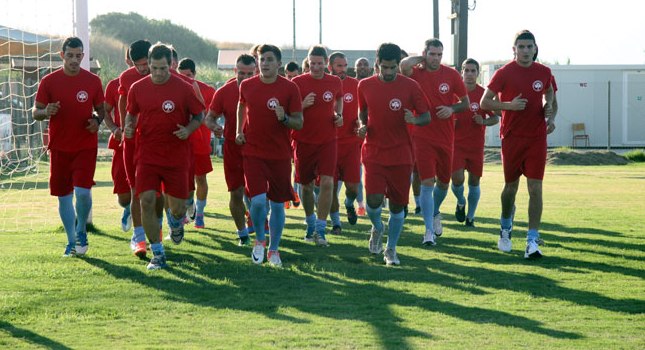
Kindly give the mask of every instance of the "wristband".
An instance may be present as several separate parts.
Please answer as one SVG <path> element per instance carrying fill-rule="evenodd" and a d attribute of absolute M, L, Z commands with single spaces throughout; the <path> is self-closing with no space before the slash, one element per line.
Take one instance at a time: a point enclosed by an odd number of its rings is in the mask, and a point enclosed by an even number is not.
<path fill-rule="evenodd" d="M 100 126 L 103 120 L 101 119 L 97 116 L 93 115 L 92 118 L 96 120 L 98 125 Z"/>
<path fill-rule="evenodd" d="M 280 122 L 284 125 L 286 125 L 284 126 L 288 125 L 289 119 L 288 115 L 285 114 L 284 120 L 283 118 Z"/>

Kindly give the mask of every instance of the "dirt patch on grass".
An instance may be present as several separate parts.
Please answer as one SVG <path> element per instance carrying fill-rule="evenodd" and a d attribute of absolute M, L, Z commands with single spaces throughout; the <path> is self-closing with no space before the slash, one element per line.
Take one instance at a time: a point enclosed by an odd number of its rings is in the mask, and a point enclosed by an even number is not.
<path fill-rule="evenodd" d="M 547 156 L 547 163 L 555 165 L 624 165 L 629 163 L 629 161 L 623 157 L 611 151 L 589 150 L 582 151 L 574 150 L 549 150 Z M 501 158 L 500 149 L 485 149 L 485 163 L 501 164 Z"/>

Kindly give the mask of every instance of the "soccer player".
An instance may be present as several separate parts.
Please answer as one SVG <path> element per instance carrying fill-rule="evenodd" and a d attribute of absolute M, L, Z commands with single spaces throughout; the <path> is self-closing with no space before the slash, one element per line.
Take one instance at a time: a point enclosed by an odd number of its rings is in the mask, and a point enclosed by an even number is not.
<path fill-rule="evenodd" d="M 328 57 L 326 49 L 321 46 L 317 45 L 310 47 L 307 58 L 310 68 L 310 72 L 297 77 L 292 80 L 299 88 L 300 94 L 304 96 L 302 104 L 303 110 L 303 128 L 293 133 L 296 149 L 295 163 L 300 182 L 303 186 L 301 199 L 305 211 L 307 224 L 305 240 L 312 241 L 321 246 L 327 246 L 326 231 L 326 222 L 331 206 L 337 155 L 337 129 L 343 125 L 343 88 L 341 80 L 335 76 L 325 73 Z M 314 213 L 314 182 L 318 176 L 320 180 L 320 190 L 317 203 L 317 213 Z"/>
<path fill-rule="evenodd" d="M 194 176 L 195 190 L 190 192 L 188 201 L 189 213 L 193 214 L 195 222 L 195 228 L 205 228 L 204 213 L 207 201 L 208 189 L 207 174 L 213 171 L 210 155 L 212 151 L 211 146 L 211 130 L 203 123 L 198 130 L 191 134 L 190 139 L 194 157 Z M 196 66 L 194 61 L 189 58 L 184 58 L 179 62 L 177 71 L 181 74 L 195 80 L 194 81 L 199 87 L 201 95 L 204 99 L 205 105 L 210 105 L 215 93 L 215 88 L 205 83 L 195 79 L 196 75 Z M 194 201 L 195 192 L 198 200 Z"/>
<path fill-rule="evenodd" d="M 94 183 L 93 179 L 95 171 L 98 146 L 97 131 L 105 116 L 103 87 L 99 77 L 79 66 L 84 56 L 82 41 L 76 37 L 67 37 L 63 43 L 60 55 L 63 61 L 63 67 L 44 77 L 39 84 L 32 113 L 34 119 L 38 121 L 49 120 L 50 142 L 48 146 L 50 153 L 50 175 L 49 186 L 51 195 L 58 197 L 59 214 L 66 233 L 68 242 L 64 252 L 64 256 L 84 255 L 88 249 L 86 225 L 92 202 L 90 191 Z M 98 116 L 93 115 L 94 110 Z"/>
<path fill-rule="evenodd" d="M 498 247 L 501 251 L 508 252 L 512 250 L 511 236 L 512 230 L 515 198 L 518 190 L 520 177 L 524 175 L 527 179 L 529 197 L 528 214 L 529 218 L 525 258 L 539 258 L 543 256 L 538 246 L 540 224 L 542 212 L 542 185 L 546 161 L 547 135 L 555 130 L 553 104 L 554 89 L 551 83 L 552 75 L 549 68 L 532 60 L 538 50 L 534 35 L 529 30 L 522 30 L 516 34 L 513 49 L 515 56 L 514 60 L 500 68 L 493 76 L 481 100 L 481 108 L 502 111 L 500 134 L 502 141 L 502 155 L 505 183 L 501 196 L 502 209 L 500 237 L 498 241 Z"/>
<path fill-rule="evenodd" d="M 163 183 L 165 191 L 164 197 L 168 200 L 171 214 L 169 217 L 173 244 L 181 244 L 184 236 L 184 226 L 185 203 L 188 196 L 189 172 L 191 150 L 188 138 L 192 132 L 198 129 L 202 122 L 204 106 L 195 94 L 191 86 L 170 72 L 171 58 L 171 48 L 158 42 L 150 49 L 149 58 L 151 75 L 133 84 L 128 94 L 127 111 L 125 127 L 125 138 L 132 138 L 136 132 L 138 136 L 136 152 L 136 190 L 141 202 L 142 220 L 147 237 L 150 242 L 153 257 L 146 268 L 153 270 L 167 267 L 166 258 L 159 234 L 160 227 L 156 210 L 157 195 Z"/>
<path fill-rule="evenodd" d="M 285 222 L 284 202 L 292 199 L 292 194 L 290 177 L 291 171 L 291 160 L 290 131 L 303 128 L 301 96 L 296 85 L 278 74 L 278 70 L 281 65 L 281 50 L 274 45 L 264 44 L 259 47 L 260 74 L 240 82 L 240 96 L 237 110 L 236 143 L 244 146 L 242 150 L 246 191 L 251 199 L 250 214 L 254 223 L 262 223 L 267 215 L 267 197 L 270 201 L 270 242 L 267 259 L 272 266 L 281 266 L 282 262 L 278 250 L 281 237 Z M 252 252 L 252 262 L 258 264 L 263 263 L 266 244 L 264 225 L 255 225 L 256 239 Z"/>
<path fill-rule="evenodd" d="M 292 80 L 292 79 L 300 74 L 300 68 L 297 63 L 298 62 L 291 61 L 284 67 L 285 76 L 287 79 Z"/>
<path fill-rule="evenodd" d="M 224 172 L 225 178 L 230 195 L 229 204 L 231 215 L 235 223 L 239 240 L 238 246 L 249 245 L 249 233 L 245 221 L 246 208 L 243 200 L 244 192 L 244 173 L 242 151 L 242 146 L 235 143 L 236 131 L 237 106 L 239 99 L 239 85 L 245 80 L 255 75 L 257 63 L 254 57 L 249 54 L 243 54 L 237 57 L 234 72 L 236 79 L 228 82 L 216 91 L 205 119 L 205 124 L 219 136 L 224 133 L 224 146 L 223 150 Z M 224 120 L 224 129 L 216 122 L 221 116 Z"/>
<path fill-rule="evenodd" d="M 457 200 L 455 215 L 458 222 L 465 222 L 465 226 L 474 227 L 475 213 L 480 197 L 481 190 L 479 185 L 483 172 L 485 133 L 486 127 L 499 123 L 499 117 L 493 113 L 481 109 L 479 103 L 484 92 L 484 88 L 477 84 L 477 78 L 479 74 L 479 62 L 469 57 L 462 64 L 462 77 L 467 89 L 470 102 L 469 110 L 456 114 L 454 149 L 452 167 L 452 184 L 451 189 Z M 466 199 L 464 195 L 464 185 L 465 179 L 464 170 L 468 171 L 468 211 L 466 215 Z"/>
<path fill-rule="evenodd" d="M 355 135 L 358 124 L 358 97 L 357 92 L 358 80 L 347 75 L 348 64 L 345 54 L 341 52 L 335 52 L 330 55 L 328 68 L 332 75 L 339 77 L 342 81 L 343 93 L 343 126 L 337 129 L 337 163 L 334 184 L 333 196 L 330 213 L 333 234 L 338 234 L 342 232 L 339 209 L 340 205 L 338 195 L 339 184 L 345 182 L 345 206 L 349 225 L 355 225 L 357 221 L 357 215 L 354 205 L 357 195 L 360 178 L 360 155 L 363 139 Z"/>
<path fill-rule="evenodd" d="M 443 44 L 437 39 L 426 40 L 422 56 L 411 56 L 401 60 L 401 73 L 419 82 L 433 109 L 433 114 L 437 117 L 431 125 L 420 128 L 414 128 L 412 137 L 416 160 L 416 166 L 421 183 L 420 196 L 420 203 L 425 225 L 425 232 L 422 244 L 427 245 L 434 245 L 437 237 L 443 233 L 440 211 L 440 206 L 447 194 L 451 175 L 452 158 L 454 141 L 454 115 L 465 110 L 470 104 L 465 86 L 459 73 L 454 69 L 441 64 L 443 52 Z"/>
<path fill-rule="evenodd" d="M 368 59 L 364 57 L 360 57 L 362 58 L 358 58 L 355 62 L 355 69 L 356 79 L 360 81 L 361 80 L 367 78 L 371 76 L 370 68 L 370 64 Z"/>
<path fill-rule="evenodd" d="M 388 196 L 390 215 L 388 223 L 388 235 L 387 248 L 384 252 L 384 260 L 387 265 L 400 265 L 396 250 L 397 243 L 404 224 L 404 208 L 408 203 L 410 184 L 410 175 L 413 164 L 413 154 L 407 124 L 418 125 L 427 125 L 430 121 L 429 103 L 417 82 L 398 73 L 398 68 L 401 57 L 400 49 L 396 44 L 384 43 L 377 50 L 377 64 L 379 68 L 379 74 L 361 81 L 358 87 L 360 125 L 357 131 L 359 135 L 366 137 L 362 150 L 362 160 L 365 167 L 365 185 L 367 196 L 367 212 L 372 224 L 369 246 L 370 253 L 377 254 L 383 251 L 382 240 L 384 225 L 381 218 L 383 197 Z"/>

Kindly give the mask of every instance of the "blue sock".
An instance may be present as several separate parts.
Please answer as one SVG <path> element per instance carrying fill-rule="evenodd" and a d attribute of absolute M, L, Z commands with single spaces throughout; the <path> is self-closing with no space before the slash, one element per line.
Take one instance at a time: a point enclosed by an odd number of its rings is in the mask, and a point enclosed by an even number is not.
<path fill-rule="evenodd" d="M 421 207 L 420 196 L 415 195 L 414 198 L 415 203 L 416 207 Z"/>
<path fill-rule="evenodd" d="M 265 236 L 265 228 L 264 221 L 266 220 L 267 212 L 266 208 L 267 204 L 266 193 L 262 193 L 251 198 L 250 215 L 254 225 L 256 236 L 257 241 L 264 241 L 266 237 Z"/>
<path fill-rule="evenodd" d="M 239 230 L 237 230 L 238 237 L 244 237 L 249 235 L 248 232 L 248 228 L 244 227 L 246 228 Z"/>
<path fill-rule="evenodd" d="M 539 234 L 537 229 L 529 229 L 527 233 L 527 242 L 533 241 L 537 242 L 537 241 L 539 238 Z"/>
<path fill-rule="evenodd" d="M 160 241 L 159 243 L 152 243 L 150 247 L 152 252 L 153 252 L 153 255 L 164 255 L 165 253 L 163 245 Z"/>
<path fill-rule="evenodd" d="M 186 206 L 189 207 L 193 205 L 194 201 L 194 197 L 191 195 L 192 196 L 188 198 L 185 203 L 186 203 Z M 193 193 L 194 195 L 194 192 Z"/>
<path fill-rule="evenodd" d="M 307 236 L 311 236 L 314 232 L 315 230 L 316 216 L 315 214 L 311 214 L 311 215 L 305 217 L 305 219 L 307 226 L 306 232 Z"/>
<path fill-rule="evenodd" d="M 169 209 L 164 209 L 165 214 L 166 216 L 166 220 L 169 226 L 170 226 L 171 221 L 170 217 L 171 217 L 170 209 L 168 208 Z"/>
<path fill-rule="evenodd" d="M 354 206 L 354 200 L 347 197 L 346 197 L 344 201 L 344 204 L 346 208 L 353 208 Z"/>
<path fill-rule="evenodd" d="M 462 206 L 466 204 L 466 199 L 464 196 L 464 184 L 457 186 L 453 184 L 455 183 L 451 184 L 451 189 L 453 193 L 457 199 L 457 203 Z M 470 196 L 470 191 L 469 194 Z"/>
<path fill-rule="evenodd" d="M 329 214 L 332 222 L 332 226 L 341 226 L 340 216 L 340 212 L 334 212 Z"/>
<path fill-rule="evenodd" d="M 438 186 L 435 186 L 433 191 L 434 203 L 434 211 L 433 215 L 436 216 L 440 211 L 440 207 L 442 203 L 447 195 L 448 192 L 447 189 L 443 189 Z"/>
<path fill-rule="evenodd" d="M 468 203 L 468 207 L 467 218 L 471 220 L 473 220 L 475 215 L 476 208 L 477 208 L 481 193 L 481 191 L 480 186 L 470 186 L 469 184 Z"/>
<path fill-rule="evenodd" d="M 270 227 L 270 239 L 269 250 L 277 251 L 278 249 L 285 223 L 285 210 L 283 202 L 276 202 L 270 201 L 271 211 L 269 223 Z"/>
<path fill-rule="evenodd" d="M 380 205 L 376 208 L 372 208 L 369 204 L 367 205 L 366 206 L 366 212 L 368 216 L 369 217 L 373 227 L 379 232 L 383 230 L 383 224 L 381 216 L 382 211 L 382 207 Z"/>
<path fill-rule="evenodd" d="M 359 174 L 360 174 L 357 194 L 356 201 L 360 203 L 364 202 L 363 184 L 362 180 L 363 176 L 363 167 L 361 164 Z"/>
<path fill-rule="evenodd" d="M 136 226 L 138 227 L 134 227 L 132 238 L 133 241 L 138 243 L 146 240 L 145 232 L 142 226 Z"/>
<path fill-rule="evenodd" d="M 86 232 L 86 227 L 87 221 L 92 205 L 92 200 L 90 192 L 90 189 L 86 188 L 78 187 L 74 187 L 74 192 L 76 199 L 76 227 L 75 232 L 78 233 L 82 232 Z"/>
<path fill-rule="evenodd" d="M 420 187 L 420 198 L 422 213 L 426 229 L 426 233 L 428 231 L 434 232 L 433 229 L 434 204 L 433 193 L 434 186 L 428 186 L 422 184 Z"/>
<path fill-rule="evenodd" d="M 245 204 L 246 208 L 249 208 L 250 210 L 251 204 L 251 200 L 245 195 L 243 195 L 243 200 Z"/>
<path fill-rule="evenodd" d="M 325 239 L 325 234 L 327 222 L 326 219 L 316 219 L 315 226 L 315 230 L 321 238 Z"/>
<path fill-rule="evenodd" d="M 199 215 L 203 215 L 206 205 L 207 200 L 201 200 L 197 199 L 196 204 L 196 214 Z"/>
<path fill-rule="evenodd" d="M 344 181 L 338 181 L 337 184 L 336 191 L 336 193 L 337 199 L 339 195 L 342 188 L 343 182 Z"/>
<path fill-rule="evenodd" d="M 73 193 L 68 195 L 58 197 L 59 207 L 59 214 L 68 239 L 68 244 L 75 245 L 76 241 L 75 224 L 75 210 L 73 204 Z"/>
<path fill-rule="evenodd" d="M 395 249 L 403 227 L 404 221 L 404 210 L 398 213 L 394 213 L 390 212 L 390 215 L 388 223 L 389 228 L 387 244 L 387 248 Z"/>
<path fill-rule="evenodd" d="M 502 230 L 503 229 L 510 229 L 512 225 L 512 218 L 505 218 L 501 217 L 500 220 Z"/>

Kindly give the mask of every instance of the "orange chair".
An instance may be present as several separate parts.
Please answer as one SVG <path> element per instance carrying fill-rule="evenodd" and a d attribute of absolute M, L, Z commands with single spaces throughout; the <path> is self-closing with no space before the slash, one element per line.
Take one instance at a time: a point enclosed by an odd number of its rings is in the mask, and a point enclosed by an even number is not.
<path fill-rule="evenodd" d="M 590 143 L 589 138 L 589 136 L 586 131 L 585 124 L 583 123 L 573 123 L 572 126 L 572 147 L 576 148 L 577 141 L 584 141 L 585 143 L 585 147 L 589 147 Z"/>

